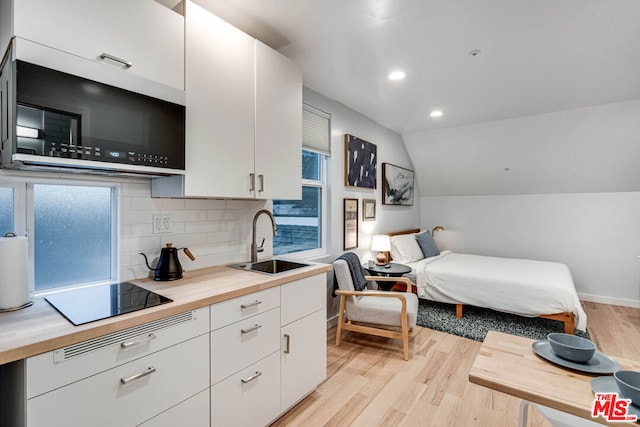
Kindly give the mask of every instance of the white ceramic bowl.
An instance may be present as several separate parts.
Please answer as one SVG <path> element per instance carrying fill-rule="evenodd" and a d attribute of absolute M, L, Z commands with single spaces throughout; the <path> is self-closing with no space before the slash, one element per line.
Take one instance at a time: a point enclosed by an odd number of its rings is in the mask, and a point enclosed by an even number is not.
<path fill-rule="evenodd" d="M 557 356 L 570 361 L 580 363 L 588 362 L 593 356 L 596 350 L 596 345 L 590 340 L 570 334 L 560 333 L 550 333 L 547 337 L 552 350 Z"/>
<path fill-rule="evenodd" d="M 631 399 L 633 404 L 640 407 L 640 372 L 627 370 L 620 370 L 613 374 L 622 397 L 627 399 Z"/>

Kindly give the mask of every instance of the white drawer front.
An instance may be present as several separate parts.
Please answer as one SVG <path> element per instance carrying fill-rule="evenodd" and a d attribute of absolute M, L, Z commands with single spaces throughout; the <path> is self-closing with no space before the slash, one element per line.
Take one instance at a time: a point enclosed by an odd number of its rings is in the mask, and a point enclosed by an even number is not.
<path fill-rule="evenodd" d="M 209 327 L 208 308 L 204 308 L 180 314 L 94 339 L 28 358 L 26 362 L 27 376 L 27 398 L 31 398 L 54 389 L 136 359 L 197 336 L 207 333 Z"/>
<path fill-rule="evenodd" d="M 280 292 L 278 286 L 260 291 L 226 301 L 211 305 L 211 330 L 217 329 L 241 320 L 270 310 L 280 305 Z"/>
<path fill-rule="evenodd" d="M 206 334 L 145 357 L 37 397 L 27 401 L 27 423 L 29 427 L 134 426 L 208 388 L 207 374 L 210 343 Z M 130 379 L 137 375 L 148 371 L 152 367 L 156 371 L 124 385 L 121 379 Z"/>
<path fill-rule="evenodd" d="M 215 384 L 260 359 L 265 357 L 280 348 L 280 328 L 279 324 L 280 316 L 279 307 L 266 312 L 211 332 L 211 384 Z"/>
<path fill-rule="evenodd" d="M 149 420 L 141 424 L 142 427 L 174 427 L 178 426 L 193 427 L 210 427 L 210 389 L 205 390 Z"/>
<path fill-rule="evenodd" d="M 279 394 L 280 386 L 279 369 L 280 360 L 278 351 L 268 357 L 247 368 L 212 387 L 211 392 L 211 425 L 230 427 L 234 426 L 243 427 L 263 426 L 274 420 L 280 414 L 280 399 Z"/>
<path fill-rule="evenodd" d="M 281 325 L 284 326 L 311 313 L 326 307 L 327 289 L 326 274 L 320 274 L 284 284 L 281 287 Z"/>

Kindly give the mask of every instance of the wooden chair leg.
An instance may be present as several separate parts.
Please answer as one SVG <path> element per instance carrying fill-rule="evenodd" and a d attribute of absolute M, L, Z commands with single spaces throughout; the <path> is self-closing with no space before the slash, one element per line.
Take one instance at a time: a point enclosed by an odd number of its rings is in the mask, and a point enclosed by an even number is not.
<path fill-rule="evenodd" d="M 340 346 L 340 343 L 343 323 L 344 321 L 344 313 L 345 309 L 346 299 L 345 295 L 341 295 L 340 298 L 340 304 L 338 320 L 336 335 L 336 346 Z"/>
<path fill-rule="evenodd" d="M 404 360 L 409 360 L 409 339 L 408 324 L 408 320 L 406 315 L 404 315 L 401 320 L 402 336 L 403 344 Z"/>

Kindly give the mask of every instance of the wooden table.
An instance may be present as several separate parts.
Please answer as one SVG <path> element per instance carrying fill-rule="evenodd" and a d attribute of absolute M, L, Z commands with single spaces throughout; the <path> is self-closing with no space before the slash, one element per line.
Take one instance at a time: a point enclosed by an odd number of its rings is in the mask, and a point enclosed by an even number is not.
<path fill-rule="evenodd" d="M 591 390 L 590 381 L 597 376 L 583 373 L 564 368 L 542 359 L 533 352 L 531 345 L 535 340 L 502 333 L 490 330 L 484 341 L 469 373 L 469 381 L 531 402 L 604 424 L 608 423 L 601 417 L 595 419 L 591 417 L 594 396 Z M 640 370 L 640 362 L 613 357 L 621 365 L 621 369 Z"/>

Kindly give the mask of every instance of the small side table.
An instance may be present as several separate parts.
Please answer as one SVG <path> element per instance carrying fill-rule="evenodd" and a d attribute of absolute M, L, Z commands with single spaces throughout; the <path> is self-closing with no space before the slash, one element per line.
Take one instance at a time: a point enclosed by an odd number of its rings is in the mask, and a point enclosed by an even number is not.
<path fill-rule="evenodd" d="M 363 268 L 368 271 L 370 275 L 374 276 L 391 277 L 400 277 L 405 274 L 411 272 L 411 267 L 403 264 L 390 262 L 386 266 L 376 265 L 371 267 L 367 264 L 363 264 Z M 394 282 L 377 282 L 379 288 L 385 291 L 389 291 L 393 288 Z"/>

